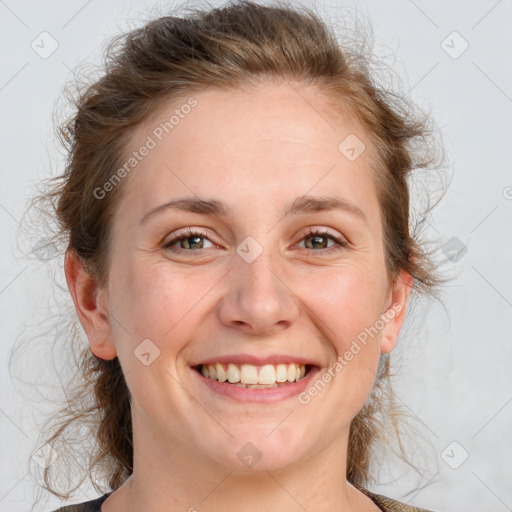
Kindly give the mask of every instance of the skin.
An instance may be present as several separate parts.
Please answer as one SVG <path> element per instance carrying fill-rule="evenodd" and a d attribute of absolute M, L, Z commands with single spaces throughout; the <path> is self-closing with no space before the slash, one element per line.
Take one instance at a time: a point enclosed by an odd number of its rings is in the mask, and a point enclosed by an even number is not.
<path fill-rule="evenodd" d="M 204 511 L 376 511 L 377 506 L 345 480 L 349 424 L 364 404 L 374 384 L 380 354 L 394 350 L 411 288 L 411 276 L 403 274 L 393 283 L 388 283 L 385 266 L 381 215 L 371 174 L 372 150 L 368 134 L 346 113 L 334 116 L 333 107 L 313 88 L 265 82 L 252 90 L 233 92 L 210 89 L 193 95 L 199 103 L 138 165 L 128 178 L 113 224 L 112 264 L 107 286 L 99 288 L 70 251 L 64 264 L 68 286 L 93 353 L 104 360 L 118 356 L 131 394 L 134 441 L 134 472 L 127 482 L 104 502 L 102 512 L 199 510 Z M 244 404 L 214 394 L 196 378 L 189 365 L 214 356 L 230 354 L 289 354 L 308 358 L 328 369 L 350 346 L 351 342 L 394 304 L 403 307 L 307 406 L 293 397 L 271 404 Z M 141 218 L 154 207 L 185 195 L 225 201 L 234 214 L 226 217 L 166 210 L 140 225 Z M 348 212 L 334 210 L 283 217 L 284 207 L 302 195 L 345 197 L 366 214 L 367 222 Z M 168 119 L 176 107 L 175 103 L 135 129 L 126 154 L 140 147 L 158 124 Z M 347 247 L 327 254 L 320 249 L 338 246 L 334 240 L 302 236 L 308 227 L 324 228 L 350 242 Z M 350 133 L 365 143 L 367 149 L 352 163 L 337 148 Z M 183 241 L 174 245 L 180 254 L 162 245 L 189 227 L 208 232 L 207 238 L 189 240 L 197 255 Z M 264 250 L 251 264 L 237 255 L 236 247 L 250 235 Z M 159 348 L 161 354 L 146 367 L 133 352 L 147 338 Z M 248 441 L 254 444 L 263 456 L 251 469 L 244 466 L 236 454 Z"/>

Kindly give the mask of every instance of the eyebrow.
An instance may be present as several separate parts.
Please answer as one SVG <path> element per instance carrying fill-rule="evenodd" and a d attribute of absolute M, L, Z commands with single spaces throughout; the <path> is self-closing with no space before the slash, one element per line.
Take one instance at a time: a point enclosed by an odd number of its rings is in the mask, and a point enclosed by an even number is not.
<path fill-rule="evenodd" d="M 341 210 L 352 214 L 359 217 L 367 224 L 368 220 L 366 214 L 356 205 L 350 201 L 342 198 L 323 196 L 300 196 L 284 210 L 283 217 L 308 213 L 333 210 Z M 212 215 L 226 217 L 232 214 L 232 210 L 224 203 L 217 200 L 207 199 L 203 199 L 196 197 L 185 197 L 176 199 L 155 207 L 145 214 L 140 222 L 142 224 L 146 222 L 157 213 L 168 209 L 204 215 Z"/>

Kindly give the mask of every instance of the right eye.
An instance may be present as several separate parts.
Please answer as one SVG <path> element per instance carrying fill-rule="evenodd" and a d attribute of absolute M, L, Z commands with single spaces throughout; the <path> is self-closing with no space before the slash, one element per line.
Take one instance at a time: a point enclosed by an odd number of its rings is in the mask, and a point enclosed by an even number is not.
<path fill-rule="evenodd" d="M 205 239 L 212 243 L 207 237 L 207 233 L 198 231 L 194 231 L 188 227 L 188 232 L 175 235 L 173 238 L 164 244 L 163 248 L 178 252 L 183 251 L 188 252 L 192 252 L 197 251 L 203 248 L 204 243 L 200 243 L 199 239 Z M 186 241 L 185 245 L 189 247 L 171 248 L 175 244 L 182 241 Z M 201 247 L 192 247 L 195 245 L 199 245 Z"/>

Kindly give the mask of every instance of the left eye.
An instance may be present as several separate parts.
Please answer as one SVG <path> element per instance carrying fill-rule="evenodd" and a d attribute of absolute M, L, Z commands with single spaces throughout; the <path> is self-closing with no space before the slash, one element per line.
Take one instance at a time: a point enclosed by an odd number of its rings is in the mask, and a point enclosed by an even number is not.
<path fill-rule="evenodd" d="M 316 243 L 322 243 L 318 241 L 322 239 L 326 240 L 333 240 L 338 247 L 332 246 L 329 248 L 325 248 L 320 247 L 321 251 L 313 251 L 323 253 L 335 251 L 344 248 L 348 245 L 346 241 L 333 235 L 326 231 L 318 230 L 311 230 L 305 234 L 301 240 L 311 239 L 312 241 L 310 245 Z"/>
<path fill-rule="evenodd" d="M 193 231 L 190 229 L 184 234 L 178 235 L 166 243 L 163 247 L 172 251 L 178 252 L 182 251 L 187 252 L 193 252 L 205 248 L 204 243 L 199 240 L 203 239 L 207 240 L 213 246 L 206 233 L 197 231 Z M 347 247 L 348 243 L 344 240 L 326 231 L 318 230 L 310 230 L 303 235 L 301 241 L 311 239 L 310 245 L 314 245 L 305 249 L 314 249 L 316 244 L 320 244 L 319 250 L 313 250 L 315 252 L 326 253 L 336 251 Z M 327 245 L 329 239 L 335 242 L 335 246 L 327 247 L 321 247 L 322 244 Z M 181 244 L 179 248 L 171 247 L 178 243 Z M 323 238 L 326 242 L 320 242 Z"/>

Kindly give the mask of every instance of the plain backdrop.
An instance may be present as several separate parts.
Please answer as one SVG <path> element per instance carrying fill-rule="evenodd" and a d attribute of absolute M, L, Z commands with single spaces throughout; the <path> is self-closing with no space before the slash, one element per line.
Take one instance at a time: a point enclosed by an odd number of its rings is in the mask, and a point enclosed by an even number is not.
<path fill-rule="evenodd" d="M 432 114 L 441 129 L 453 180 L 447 194 L 432 216 L 426 234 L 446 242 L 443 268 L 456 277 L 445 289 L 444 300 L 410 316 L 400 336 L 396 355 L 403 361 L 394 387 L 399 400 L 418 421 L 430 456 L 423 478 L 410 467 L 396 463 L 373 490 L 415 505 L 445 512 L 498 512 L 512 510 L 512 337 L 512 227 L 512 148 L 512 0 L 452 1 L 374 1 L 352 2 L 303 2 L 333 22 L 342 18 L 345 6 L 371 20 L 377 49 L 384 58 L 390 58 L 409 95 Z M 29 473 L 29 456 L 36 447 L 44 409 L 36 407 L 30 388 L 20 389 L 7 370 L 12 348 L 24 340 L 27 325 L 36 332 L 55 291 L 47 260 L 23 257 L 15 237 L 34 182 L 62 168 L 51 169 L 51 162 L 59 160 L 52 137 L 52 109 L 75 66 L 83 61 L 98 63 L 105 39 L 139 25 L 154 12 L 165 13 L 171 2 L 104 0 L 24 1 L 0 0 L 0 106 L 1 230 L 0 321 L 2 327 L 0 409 L 0 510 L 15 512 L 31 510 L 38 488 Z M 37 352 L 29 343 L 24 349 L 23 377 L 52 378 L 54 354 Z M 84 486 L 75 494 L 74 503 L 97 497 L 91 486 Z M 61 503 L 47 494 L 37 508 L 48 512 Z M 425 488 L 409 493 L 416 484 Z"/>

